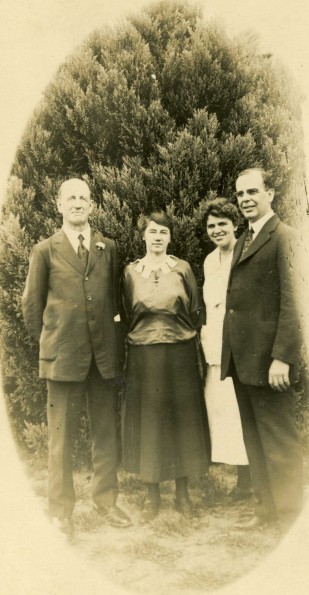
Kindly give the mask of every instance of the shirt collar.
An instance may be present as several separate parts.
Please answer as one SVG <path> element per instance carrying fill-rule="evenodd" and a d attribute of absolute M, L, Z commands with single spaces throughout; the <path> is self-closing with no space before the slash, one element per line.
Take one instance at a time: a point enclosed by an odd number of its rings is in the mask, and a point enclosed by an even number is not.
<path fill-rule="evenodd" d="M 250 221 L 249 226 L 249 228 L 252 228 L 254 235 L 254 239 L 269 219 L 274 215 L 274 211 L 272 209 L 269 211 L 262 217 L 256 221 L 252 223 Z"/>
<path fill-rule="evenodd" d="M 88 250 L 89 252 L 90 246 L 90 237 L 91 231 L 89 223 L 88 225 L 82 232 L 78 230 L 74 230 L 72 229 L 64 223 L 63 224 L 62 229 L 63 229 L 75 251 L 77 251 L 77 248 L 79 244 L 79 240 L 78 237 L 81 233 L 82 234 L 84 238 L 84 245 Z"/>
<path fill-rule="evenodd" d="M 139 260 L 135 266 L 135 270 L 140 273 L 143 278 L 149 278 L 152 271 L 156 271 L 161 270 L 163 274 L 169 273 L 172 268 L 176 266 L 178 260 L 174 256 L 170 255 L 166 255 L 165 259 L 158 263 L 152 262 L 148 262 L 147 258 L 145 257 Z"/>

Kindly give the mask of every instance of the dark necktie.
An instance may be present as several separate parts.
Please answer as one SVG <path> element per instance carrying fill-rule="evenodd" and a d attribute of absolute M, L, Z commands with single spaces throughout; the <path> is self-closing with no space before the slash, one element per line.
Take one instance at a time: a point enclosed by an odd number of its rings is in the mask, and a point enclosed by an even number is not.
<path fill-rule="evenodd" d="M 253 240 L 253 238 L 254 232 L 252 227 L 249 227 L 246 234 L 245 240 L 243 246 L 242 252 L 242 256 L 246 253 Z"/>
<path fill-rule="evenodd" d="M 81 233 L 78 237 L 79 241 L 78 252 L 77 251 L 78 256 L 82 262 L 84 266 L 85 270 L 86 270 L 88 259 L 88 251 L 86 247 L 85 247 L 83 243 L 84 241 L 84 237 Z"/>

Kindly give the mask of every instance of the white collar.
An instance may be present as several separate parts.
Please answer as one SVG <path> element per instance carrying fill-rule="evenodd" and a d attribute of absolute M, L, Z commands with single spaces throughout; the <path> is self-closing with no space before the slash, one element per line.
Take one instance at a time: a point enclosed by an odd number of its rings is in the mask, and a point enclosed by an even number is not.
<path fill-rule="evenodd" d="M 83 243 L 85 247 L 86 247 L 89 252 L 90 248 L 90 241 L 91 229 L 89 223 L 88 226 L 81 232 L 82 231 L 72 229 L 64 223 L 63 224 L 62 229 L 68 238 L 75 252 L 77 252 L 79 243 L 79 239 L 78 238 L 80 234 L 82 234 L 84 238 L 84 242 Z"/>
<path fill-rule="evenodd" d="M 171 269 L 177 265 L 177 260 L 174 256 L 170 255 L 166 255 L 165 259 L 157 263 L 148 261 L 147 256 L 137 261 L 135 268 L 136 271 L 140 273 L 143 278 L 149 278 L 152 271 L 156 271 L 161 270 L 163 274 L 169 273 Z"/>
<path fill-rule="evenodd" d="M 253 223 L 249 222 L 249 228 L 251 227 L 253 231 L 254 235 L 254 239 L 269 219 L 274 216 L 274 212 L 272 209 L 269 211 L 262 217 Z"/>

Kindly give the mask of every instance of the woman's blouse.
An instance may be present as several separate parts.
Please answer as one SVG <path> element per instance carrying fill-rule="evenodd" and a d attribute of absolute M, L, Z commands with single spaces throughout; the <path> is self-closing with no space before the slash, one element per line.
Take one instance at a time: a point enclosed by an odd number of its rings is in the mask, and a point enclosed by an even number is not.
<path fill-rule="evenodd" d="M 226 302 L 226 295 L 230 270 L 232 261 L 233 251 L 231 251 L 229 256 L 221 260 L 219 247 L 217 248 L 207 256 L 204 262 L 204 276 L 203 295 L 206 308 L 206 326 L 203 326 L 201 332 L 201 339 L 206 361 L 209 365 L 221 365 L 223 323 L 225 314 Z"/>
<path fill-rule="evenodd" d="M 202 306 L 199 298 L 196 280 L 189 264 L 185 261 L 172 256 L 167 256 L 164 262 L 153 266 L 148 264 L 145 258 L 130 264 L 124 270 L 122 281 L 122 300 L 123 310 L 122 317 L 128 326 L 128 343 L 135 345 L 147 345 L 161 343 L 176 343 L 194 338 L 196 334 L 196 330 L 202 323 Z"/>

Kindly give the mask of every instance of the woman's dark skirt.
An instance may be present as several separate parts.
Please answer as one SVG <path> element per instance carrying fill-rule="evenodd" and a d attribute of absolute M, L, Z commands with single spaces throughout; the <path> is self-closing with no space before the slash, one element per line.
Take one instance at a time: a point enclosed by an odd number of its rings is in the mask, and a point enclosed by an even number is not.
<path fill-rule="evenodd" d="M 128 356 L 126 389 L 125 393 L 123 429 L 123 463 L 126 471 L 140 474 L 144 482 L 158 482 L 188 475 L 200 475 L 207 471 L 210 458 L 210 442 L 206 411 L 201 380 L 199 375 L 195 340 L 174 344 L 160 344 L 136 346 L 129 345 Z"/>

